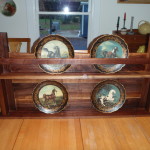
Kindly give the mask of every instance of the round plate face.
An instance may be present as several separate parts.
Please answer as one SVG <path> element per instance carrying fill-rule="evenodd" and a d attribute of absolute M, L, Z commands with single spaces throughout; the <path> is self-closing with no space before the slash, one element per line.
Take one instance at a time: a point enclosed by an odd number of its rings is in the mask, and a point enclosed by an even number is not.
<path fill-rule="evenodd" d="M 45 81 L 37 85 L 33 92 L 33 100 L 35 104 L 36 107 L 41 111 L 45 113 L 49 113 L 51 114 L 56 113 L 62 111 L 67 104 L 68 98 L 68 94 L 64 86 L 58 82 L 54 81 Z"/>
<path fill-rule="evenodd" d="M 98 40 L 104 36 L 106 36 L 106 34 L 102 35 L 96 37 L 90 42 L 88 46 L 88 50 L 90 50 L 90 52 L 93 46 Z"/>
<path fill-rule="evenodd" d="M 2 0 L 0 7 L 1 11 L 2 14 L 6 16 L 13 16 L 16 12 L 16 5 L 14 1 L 12 0 Z"/>
<path fill-rule="evenodd" d="M 73 58 L 74 56 L 74 50 L 70 42 L 65 38 L 61 36 L 57 35 L 52 35 L 48 36 L 39 41 L 38 46 L 36 48 L 36 53 L 35 53 L 37 58 L 69 58 Z M 60 64 L 53 64 L 55 65 L 47 64 L 43 64 L 39 66 L 46 72 L 49 73 L 62 73 L 70 67 L 72 65 Z"/>
<path fill-rule="evenodd" d="M 94 89 L 92 93 L 91 99 L 92 101 L 93 106 L 99 111 L 105 113 L 110 113 L 116 111 L 120 108 L 122 107 L 125 102 L 125 90 L 123 86 L 124 85 L 122 85 L 116 81 L 111 80 L 107 80 L 98 84 Z"/>
<path fill-rule="evenodd" d="M 112 35 L 105 35 L 98 39 L 96 43 L 95 42 L 91 50 L 91 58 L 128 58 L 128 47 L 124 40 L 119 37 L 120 36 Z M 113 73 L 118 71 L 122 69 L 123 66 L 125 66 L 124 64 L 120 64 L 100 65 L 94 64 L 95 68 L 99 70 L 100 72 L 107 73 Z"/>

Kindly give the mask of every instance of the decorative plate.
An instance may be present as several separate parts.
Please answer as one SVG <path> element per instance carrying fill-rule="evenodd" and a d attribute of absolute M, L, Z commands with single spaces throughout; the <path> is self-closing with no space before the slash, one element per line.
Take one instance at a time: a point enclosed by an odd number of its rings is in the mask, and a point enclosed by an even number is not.
<path fill-rule="evenodd" d="M 94 89 L 92 93 L 91 100 L 93 105 L 96 109 L 97 110 L 104 113 L 110 113 L 116 111 L 120 108 L 122 107 L 125 102 L 125 90 L 122 84 L 118 83 L 117 81 L 111 80 L 107 80 L 98 84 Z"/>
<path fill-rule="evenodd" d="M 42 38 L 39 38 L 35 40 L 31 48 L 31 53 L 35 53 L 36 51 L 36 49 L 41 39 Z"/>
<path fill-rule="evenodd" d="M 12 0 L 1 0 L 0 5 L 0 9 L 2 14 L 6 16 L 13 16 L 16 12 L 16 5 L 14 1 Z"/>
<path fill-rule="evenodd" d="M 45 113 L 48 113 L 53 114 L 62 111 L 67 104 L 68 98 L 68 94 L 64 86 L 58 82 L 54 81 L 44 81 L 36 86 L 33 92 L 33 100 L 35 104 L 36 107 L 41 111 Z"/>
<path fill-rule="evenodd" d="M 98 40 L 102 37 L 108 35 L 106 34 L 102 35 L 96 37 L 90 42 L 88 46 L 88 49 L 90 52 L 93 46 L 97 41 Z"/>
<path fill-rule="evenodd" d="M 39 42 L 36 48 L 36 52 L 35 54 L 37 58 L 69 58 L 73 58 L 74 56 L 74 50 L 70 42 L 65 38 L 61 36 L 57 35 L 50 35 L 46 37 L 45 37 L 39 41 Z M 66 70 L 72 65 L 68 64 L 43 64 L 39 66 L 46 72 L 49 73 L 62 73 Z"/>
<path fill-rule="evenodd" d="M 96 43 L 95 42 L 91 50 L 91 58 L 128 58 L 128 54 L 129 52 L 128 47 L 124 40 L 118 36 L 114 35 L 105 35 L 98 39 Z M 94 64 L 95 68 L 99 70 L 100 72 L 107 73 L 113 73 L 118 71 L 122 69 L 125 65 L 123 64 L 110 64 L 104 65 Z"/>

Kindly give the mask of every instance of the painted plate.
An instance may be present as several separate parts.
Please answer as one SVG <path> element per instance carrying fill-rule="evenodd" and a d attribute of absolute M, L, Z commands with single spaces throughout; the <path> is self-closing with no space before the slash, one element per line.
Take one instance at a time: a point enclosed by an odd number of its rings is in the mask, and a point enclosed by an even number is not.
<path fill-rule="evenodd" d="M 116 111 L 120 108 L 122 107 L 125 102 L 125 90 L 122 84 L 118 83 L 117 81 L 111 80 L 107 80 L 98 84 L 94 89 L 91 97 L 92 103 L 95 109 L 101 112 L 106 113 L 110 113 Z"/>
<path fill-rule="evenodd" d="M 46 37 L 45 37 L 39 41 L 38 45 L 36 46 L 36 50 L 35 54 L 37 58 L 69 58 L 73 58 L 74 56 L 74 50 L 70 42 L 65 38 L 61 36 L 57 35 L 50 35 Z M 58 73 L 62 73 L 68 69 L 71 65 L 69 64 L 44 64 L 40 65 L 40 68 L 44 70 L 45 72 L 50 73 L 56 74 Z"/>
<path fill-rule="evenodd" d="M 106 34 L 102 35 L 96 37 L 90 42 L 88 46 L 88 49 L 90 52 L 93 46 L 97 41 L 98 40 L 104 36 L 108 35 Z"/>
<path fill-rule="evenodd" d="M 118 36 L 114 35 L 105 35 L 98 39 L 96 43 L 95 42 L 91 50 L 91 58 L 128 58 L 128 54 L 129 52 L 128 47 L 124 40 Z M 121 70 L 125 65 L 126 64 L 112 64 L 102 65 L 94 64 L 95 68 L 99 70 L 100 72 L 105 73 L 113 73 Z"/>
<path fill-rule="evenodd" d="M 13 16 L 16 12 L 16 5 L 14 1 L 12 0 L 1 0 L 0 5 L 0 9 L 2 14 L 6 16 Z"/>
<path fill-rule="evenodd" d="M 54 81 L 45 81 L 37 85 L 33 92 L 33 100 L 35 104 L 36 107 L 41 111 L 48 114 L 52 114 L 57 113 L 63 110 L 67 104 L 68 98 L 68 94 L 65 88 L 61 83 Z"/>

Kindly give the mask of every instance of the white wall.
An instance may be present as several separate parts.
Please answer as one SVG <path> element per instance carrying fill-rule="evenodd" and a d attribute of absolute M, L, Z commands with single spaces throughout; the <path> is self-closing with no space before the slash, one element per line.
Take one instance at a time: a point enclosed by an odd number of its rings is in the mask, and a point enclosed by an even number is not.
<path fill-rule="evenodd" d="M 91 15 L 92 20 L 91 20 L 90 24 L 91 32 L 89 33 L 90 37 L 89 41 L 95 37 L 102 34 L 111 34 L 113 30 L 116 30 L 116 25 L 118 16 L 120 16 L 120 28 L 122 28 L 124 11 L 127 15 L 126 27 L 130 29 L 130 24 L 131 16 L 134 16 L 135 20 L 134 21 L 134 28 L 138 28 L 138 22 L 141 20 L 145 20 L 150 21 L 150 4 L 117 4 L 117 0 L 92 0 L 93 5 L 92 6 L 93 11 Z M 7 17 L 0 14 L 0 32 L 8 32 L 8 36 L 11 37 L 29 37 L 32 39 L 32 43 L 38 36 L 38 32 L 36 33 L 35 34 L 35 29 L 37 29 L 36 25 L 36 21 L 37 17 L 35 14 L 36 9 L 35 8 L 35 0 L 14 0 L 17 6 L 17 11 L 15 15 L 11 17 Z"/>
<path fill-rule="evenodd" d="M 16 4 L 17 10 L 14 16 L 8 17 L 9 16 L 5 16 L 0 13 L 0 32 L 6 32 L 8 33 L 8 37 L 12 38 L 12 37 L 16 38 L 23 37 L 21 38 L 26 38 L 30 37 L 28 35 L 27 18 L 26 5 L 25 0 L 14 0 L 14 1 Z"/>
<path fill-rule="evenodd" d="M 112 30 L 116 30 L 117 19 L 119 15 L 120 17 L 120 28 L 124 27 L 123 26 L 123 21 L 124 13 L 126 12 L 127 17 L 126 24 L 126 28 L 130 29 L 131 17 L 132 16 L 134 16 L 134 28 L 138 28 L 138 25 L 139 21 L 144 20 L 150 21 L 150 4 L 121 4 L 117 3 L 117 0 L 100 0 L 101 2 L 99 7 L 100 11 L 99 13 L 100 21 L 100 30 L 99 34 L 104 34 L 106 33 L 111 34 L 112 32 Z"/>

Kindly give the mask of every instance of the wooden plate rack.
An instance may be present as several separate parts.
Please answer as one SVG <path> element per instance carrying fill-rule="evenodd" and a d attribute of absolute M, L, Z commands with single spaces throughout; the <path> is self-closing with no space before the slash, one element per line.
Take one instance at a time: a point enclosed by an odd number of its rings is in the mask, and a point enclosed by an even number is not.
<path fill-rule="evenodd" d="M 150 114 L 150 39 L 147 53 L 130 53 L 129 58 L 125 59 L 110 59 L 90 58 L 90 54 L 86 51 L 75 51 L 75 58 L 61 59 L 36 59 L 33 53 L 9 53 L 7 34 L 5 33 L 0 33 L 0 106 L 1 110 L 0 117 L 34 117 L 49 118 L 82 117 L 92 117 L 107 116 L 130 115 L 146 115 Z M 59 82 L 63 84 L 66 88 L 69 94 L 69 100 L 66 109 L 59 113 L 53 114 L 45 114 L 39 111 L 34 105 L 32 98 L 32 92 L 35 85 L 44 80 L 54 80 Z M 115 112 L 108 114 L 99 112 L 95 110 L 91 103 L 90 96 L 91 98 L 91 93 L 95 86 L 100 82 L 107 79 L 116 80 L 123 84 L 126 90 L 126 101 L 122 108 Z M 45 73 L 39 68 L 38 64 L 69 64 L 73 65 L 64 73 L 55 75 Z M 93 64 L 127 64 L 121 71 L 113 74 L 103 74 L 97 71 L 93 66 Z"/>

